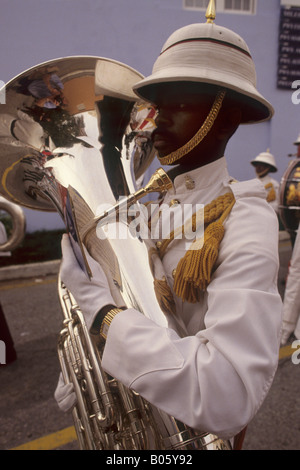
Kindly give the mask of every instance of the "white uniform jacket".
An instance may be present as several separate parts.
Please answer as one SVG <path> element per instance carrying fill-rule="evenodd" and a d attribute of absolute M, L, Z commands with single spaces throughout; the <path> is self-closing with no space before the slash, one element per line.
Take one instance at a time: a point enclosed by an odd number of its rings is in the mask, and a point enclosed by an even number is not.
<path fill-rule="evenodd" d="M 33 118 L 26 113 L 18 109 L 16 116 L 8 114 L 2 114 L 0 124 L 0 143 L 3 144 L 17 146 L 24 146 L 34 148 L 39 151 L 45 142 L 44 133 L 42 126 L 39 123 L 35 122 Z M 11 134 L 11 125 L 15 120 L 15 125 L 13 133 L 14 135 Z"/>
<path fill-rule="evenodd" d="M 297 339 L 300 339 L 300 230 L 298 227 L 298 230 L 294 245 L 285 289 L 283 307 L 283 329 L 295 335 Z"/>
<path fill-rule="evenodd" d="M 260 181 L 263 185 L 267 192 L 267 198 L 270 193 L 272 189 L 273 190 L 275 191 L 276 197 L 274 200 L 270 200 L 269 203 L 278 214 L 279 206 L 279 190 L 280 186 L 278 181 L 277 181 L 268 174 L 268 175 L 265 176 L 261 178 L 259 178 Z"/>
<path fill-rule="evenodd" d="M 225 223 L 225 234 L 220 246 L 219 255 L 211 281 L 200 302 L 195 304 L 186 303 L 176 297 L 177 311 L 185 324 L 186 337 L 181 338 L 173 328 L 161 328 L 134 309 L 125 310 L 114 318 L 109 330 L 102 363 L 105 370 L 153 404 L 191 427 L 216 434 L 224 438 L 229 438 L 237 434 L 253 418 L 263 401 L 271 385 L 278 364 L 282 302 L 277 290 L 278 256 L 278 224 L 276 215 L 266 201 L 265 190 L 257 179 L 246 182 L 230 184 L 225 158 L 175 178 L 174 188 L 165 195 L 164 203 L 168 204 L 175 197 L 181 204 L 194 202 L 207 204 L 220 195 L 232 190 L 237 201 Z M 172 243 L 164 256 L 163 263 L 169 282 L 173 283 L 172 272 L 185 252 L 185 241 L 182 239 Z"/>

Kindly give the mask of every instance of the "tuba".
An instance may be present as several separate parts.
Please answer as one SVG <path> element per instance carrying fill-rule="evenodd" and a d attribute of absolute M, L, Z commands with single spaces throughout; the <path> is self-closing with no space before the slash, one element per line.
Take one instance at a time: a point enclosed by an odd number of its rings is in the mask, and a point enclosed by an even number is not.
<path fill-rule="evenodd" d="M 293 241 L 297 232 L 300 220 L 300 159 L 298 158 L 294 160 L 291 160 L 281 179 L 280 186 L 280 200 L 279 207 L 281 219 L 286 231 L 289 233 L 292 240 Z"/>
<path fill-rule="evenodd" d="M 154 157 L 150 136 L 154 125 L 155 109 L 149 104 L 138 100 L 132 91 L 132 85 L 142 78 L 141 74 L 124 64 L 102 57 L 79 56 L 58 59 L 44 63 L 26 71 L 6 84 L 6 104 L 0 106 L 0 129 L 7 127 L 7 135 L 0 135 L 1 158 L 0 165 L 0 192 L 5 198 L 18 205 L 39 211 L 57 211 L 63 220 L 78 262 L 89 278 L 93 275 L 85 255 L 86 251 L 100 264 L 105 272 L 116 304 L 135 308 L 161 326 L 169 326 L 174 319 L 165 304 L 163 295 L 154 289 L 155 281 L 163 278 L 163 270 L 158 257 L 149 254 L 154 252 L 151 241 L 144 239 L 132 223 L 143 210 L 144 205 L 139 202 L 151 193 L 164 193 L 172 184 L 163 170 L 159 168 L 148 183 L 144 184 L 145 172 Z M 158 409 L 118 381 L 104 372 L 101 366 L 102 346 L 88 331 L 81 311 L 76 303 L 76 294 L 69 291 L 58 278 L 58 289 L 63 315 L 63 326 L 58 339 L 58 354 L 64 383 L 72 386 L 76 395 L 76 404 L 72 411 L 80 449 L 108 450 L 144 450 L 151 449 L 204 450 L 231 449 L 231 444 L 209 433 L 192 429 Z"/>
<path fill-rule="evenodd" d="M 0 211 L 4 213 L 4 218 L 6 219 L 8 214 L 12 226 L 7 240 L 3 242 L 0 246 L 0 252 L 5 252 L 12 251 L 19 246 L 22 242 L 24 238 L 26 230 L 26 219 L 23 210 L 17 205 L 9 201 L 3 197 L 0 197 Z"/>

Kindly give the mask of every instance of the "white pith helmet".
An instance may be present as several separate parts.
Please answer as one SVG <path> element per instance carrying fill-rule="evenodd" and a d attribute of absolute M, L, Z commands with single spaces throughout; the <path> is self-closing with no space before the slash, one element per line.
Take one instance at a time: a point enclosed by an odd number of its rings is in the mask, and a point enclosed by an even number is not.
<path fill-rule="evenodd" d="M 251 161 L 251 163 L 254 167 L 257 164 L 262 163 L 266 164 L 270 166 L 270 172 L 276 172 L 278 171 L 275 160 L 274 156 L 267 150 L 266 152 L 263 152 L 258 155 L 255 159 Z"/>
<path fill-rule="evenodd" d="M 193 82 L 200 84 L 211 85 L 215 88 L 225 88 L 231 91 L 227 92 L 237 103 L 241 103 L 243 112 L 242 123 L 262 122 L 271 119 L 274 113 L 273 106 L 256 90 L 256 75 L 255 66 L 248 47 L 244 40 L 239 35 L 228 29 L 209 22 L 185 26 L 175 31 L 166 41 L 153 67 L 152 74 L 135 84 L 133 88 L 136 94 L 144 99 L 155 102 L 155 97 L 158 85 L 173 82 Z"/>
<path fill-rule="evenodd" d="M 95 95 L 105 95 L 130 101 L 136 101 L 136 97 L 132 90 L 133 85 L 139 80 L 143 79 L 143 75 L 138 72 L 134 69 L 120 62 L 110 59 L 102 58 L 97 61 L 95 69 Z"/>
<path fill-rule="evenodd" d="M 300 134 L 299 134 L 296 141 L 295 140 L 294 145 L 300 145 Z"/>

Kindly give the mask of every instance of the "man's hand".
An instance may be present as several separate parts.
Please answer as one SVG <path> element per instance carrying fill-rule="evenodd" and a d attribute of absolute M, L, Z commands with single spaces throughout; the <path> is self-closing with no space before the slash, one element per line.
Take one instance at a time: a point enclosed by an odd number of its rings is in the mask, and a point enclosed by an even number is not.
<path fill-rule="evenodd" d="M 79 265 L 74 254 L 68 235 L 64 234 L 62 238 L 61 249 L 62 247 L 62 262 L 60 272 L 61 279 L 73 295 L 83 313 L 87 326 L 89 331 L 96 315 L 100 310 L 107 306 L 114 306 L 115 304 L 111 294 L 107 279 L 104 272 L 98 263 L 86 252 L 87 260 L 92 272 L 92 278 L 90 281 Z"/>

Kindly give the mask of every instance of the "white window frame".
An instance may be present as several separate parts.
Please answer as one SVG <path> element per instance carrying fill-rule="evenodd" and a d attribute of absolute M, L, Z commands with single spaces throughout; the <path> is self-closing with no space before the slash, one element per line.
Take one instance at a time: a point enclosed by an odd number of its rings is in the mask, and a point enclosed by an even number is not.
<path fill-rule="evenodd" d="M 216 7 L 217 13 L 243 14 L 244 15 L 256 15 L 257 0 L 250 0 L 250 9 L 248 10 L 228 8 L 227 9 L 225 4 L 226 0 L 216 0 Z M 198 0 L 183 0 L 183 9 L 190 10 L 206 11 L 207 6 L 197 6 Z M 289 0 L 291 2 L 300 2 L 300 0 Z M 203 0 L 206 4 L 208 4 L 208 0 Z M 281 0 L 286 2 L 287 0 Z"/>
<path fill-rule="evenodd" d="M 284 6 L 296 7 L 300 7 L 300 0 L 281 0 L 281 5 Z"/>

